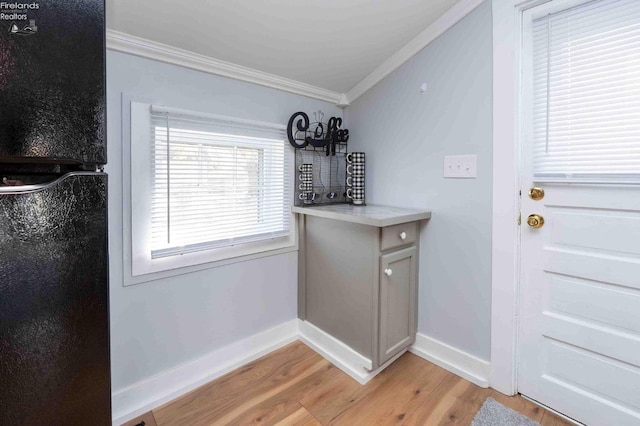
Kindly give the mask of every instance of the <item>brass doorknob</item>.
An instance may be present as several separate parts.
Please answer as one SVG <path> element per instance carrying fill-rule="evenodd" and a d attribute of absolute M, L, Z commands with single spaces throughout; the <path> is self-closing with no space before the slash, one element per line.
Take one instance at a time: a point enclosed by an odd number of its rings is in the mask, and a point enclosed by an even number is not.
<path fill-rule="evenodd" d="M 543 199 L 545 194 L 544 189 L 537 187 L 533 187 L 529 189 L 528 194 L 531 199 L 535 201 L 539 201 L 539 200 Z"/>
<path fill-rule="evenodd" d="M 537 228 L 541 228 L 544 224 L 544 219 L 541 215 L 537 214 L 530 214 L 527 219 L 527 223 L 530 227 Z"/>

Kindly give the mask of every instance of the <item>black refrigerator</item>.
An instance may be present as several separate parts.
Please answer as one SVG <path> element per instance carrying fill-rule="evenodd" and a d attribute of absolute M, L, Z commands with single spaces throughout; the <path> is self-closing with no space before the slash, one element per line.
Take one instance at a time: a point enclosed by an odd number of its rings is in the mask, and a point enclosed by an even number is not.
<path fill-rule="evenodd" d="M 0 1 L 0 425 L 111 425 L 108 295 L 107 192 L 105 129 L 105 33 L 103 0 L 64 0 L 18 1 Z"/>

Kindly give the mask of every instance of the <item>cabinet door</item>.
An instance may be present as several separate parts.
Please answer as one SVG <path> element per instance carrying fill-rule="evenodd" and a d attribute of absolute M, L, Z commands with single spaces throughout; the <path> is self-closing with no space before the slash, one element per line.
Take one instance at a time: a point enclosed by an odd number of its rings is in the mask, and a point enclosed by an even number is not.
<path fill-rule="evenodd" d="M 382 364 L 413 342 L 415 335 L 415 322 L 414 318 L 416 279 L 416 247 L 411 247 L 381 256 L 380 269 L 380 307 L 379 363 Z"/>

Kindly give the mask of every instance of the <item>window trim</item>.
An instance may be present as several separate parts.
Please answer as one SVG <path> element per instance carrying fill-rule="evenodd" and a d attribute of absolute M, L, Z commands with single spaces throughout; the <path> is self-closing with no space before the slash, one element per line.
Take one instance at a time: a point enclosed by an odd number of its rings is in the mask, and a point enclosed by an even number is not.
<path fill-rule="evenodd" d="M 123 98 L 123 129 L 126 129 L 124 115 L 129 111 L 130 128 L 129 139 L 123 137 L 123 156 L 129 157 L 123 161 L 124 174 L 123 189 L 125 198 L 129 203 L 123 201 L 123 212 L 125 220 L 123 243 L 130 248 L 130 255 L 127 262 L 127 250 L 124 250 L 125 262 L 125 285 L 129 285 L 248 260 L 294 251 L 298 250 L 295 216 L 290 212 L 290 232 L 284 237 L 238 245 L 204 250 L 174 256 L 151 258 L 150 236 L 151 192 L 152 185 L 151 142 L 151 108 L 164 110 L 171 113 L 190 114 L 243 124 L 275 128 L 284 131 L 285 126 L 262 122 L 204 113 L 175 108 L 160 107 L 155 104 Z M 294 175 L 293 169 L 285 170 L 289 193 L 293 193 Z M 285 148 L 285 155 L 289 157 L 289 164 L 293 164 L 294 154 L 291 149 Z"/>

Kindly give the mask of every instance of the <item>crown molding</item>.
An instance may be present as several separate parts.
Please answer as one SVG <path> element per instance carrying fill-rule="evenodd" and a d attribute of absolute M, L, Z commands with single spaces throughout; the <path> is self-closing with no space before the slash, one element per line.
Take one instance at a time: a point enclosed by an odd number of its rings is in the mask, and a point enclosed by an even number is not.
<path fill-rule="evenodd" d="M 340 93 L 235 64 L 157 42 L 113 30 L 107 28 L 107 48 L 113 50 L 209 73 L 252 83 L 333 103 L 340 107 L 345 107 L 362 95 L 428 45 L 485 1 L 486 0 L 460 0 L 439 18 L 384 62 L 346 93 Z"/>
<path fill-rule="evenodd" d="M 180 66 L 208 73 L 231 78 L 297 94 L 333 103 L 342 107 L 347 106 L 348 102 L 344 94 L 332 91 L 239 65 L 217 59 L 139 37 L 113 30 L 107 29 L 106 33 L 108 49 Z"/>
<path fill-rule="evenodd" d="M 398 68 L 458 22 L 485 1 L 483 0 L 461 0 L 446 12 L 418 35 L 379 66 L 366 77 L 346 93 L 346 97 L 351 103 L 366 92 L 391 73 Z"/>

